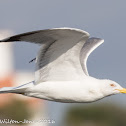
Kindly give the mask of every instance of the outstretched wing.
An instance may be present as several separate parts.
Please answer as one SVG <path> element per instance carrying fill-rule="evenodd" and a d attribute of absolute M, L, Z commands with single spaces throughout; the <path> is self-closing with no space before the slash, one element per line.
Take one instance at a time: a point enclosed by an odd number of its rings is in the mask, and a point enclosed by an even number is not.
<path fill-rule="evenodd" d="M 105 41 L 103 39 L 97 38 L 91 37 L 93 38 L 89 38 L 83 46 L 80 53 L 80 61 L 82 68 L 86 75 L 88 75 L 87 64 L 86 64 L 88 57 L 91 53 L 92 51 L 96 49 L 99 45 L 100 45 Z"/>
<path fill-rule="evenodd" d="M 51 29 L 36 31 L 22 34 L 10 37 L 1 41 L 7 42 L 18 41 L 24 41 L 41 44 L 41 46 L 36 59 L 36 65 L 37 69 L 35 75 L 35 79 L 37 84 L 38 83 L 41 81 L 57 81 L 62 80 L 60 81 L 72 80 L 76 80 L 83 76 L 85 71 L 83 71 L 81 66 L 80 63 L 80 52 L 84 44 L 87 40 L 89 38 L 89 34 L 86 32 L 78 29 L 68 28 L 59 28 L 55 29 Z"/>

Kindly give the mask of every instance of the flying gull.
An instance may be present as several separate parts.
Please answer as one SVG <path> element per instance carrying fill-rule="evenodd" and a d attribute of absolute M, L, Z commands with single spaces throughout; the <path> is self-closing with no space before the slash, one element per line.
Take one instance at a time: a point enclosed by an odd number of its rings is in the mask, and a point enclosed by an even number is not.
<path fill-rule="evenodd" d="M 58 102 L 73 103 L 77 103 L 75 102 L 81 103 L 92 102 L 104 98 L 104 97 L 120 93 L 126 93 L 126 89 L 121 87 L 119 84 L 111 80 L 105 79 L 97 79 L 93 77 L 89 76 L 86 64 L 88 57 L 92 51 L 105 41 L 99 38 L 89 38 L 89 33 L 85 31 L 79 29 L 71 28 L 55 28 L 53 29 L 49 29 L 30 32 L 17 35 L 1 40 L 0 42 L 18 42 L 22 41 L 34 43 L 40 45 L 40 48 L 37 57 L 35 58 L 36 62 L 35 80 L 26 84 L 16 87 L 6 87 L 0 88 L 0 93 L 15 93 L 37 98 L 54 101 Z"/>

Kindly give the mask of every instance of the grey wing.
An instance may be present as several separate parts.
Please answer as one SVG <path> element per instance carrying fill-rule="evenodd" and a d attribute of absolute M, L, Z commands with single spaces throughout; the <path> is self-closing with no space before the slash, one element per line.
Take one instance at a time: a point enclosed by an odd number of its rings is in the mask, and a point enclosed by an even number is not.
<path fill-rule="evenodd" d="M 56 29 L 51 29 L 36 31 L 22 34 L 10 37 L 1 41 L 1 42 L 24 41 L 30 42 L 33 43 L 41 44 L 41 46 L 36 59 L 36 66 L 37 68 L 35 74 L 35 78 L 36 82 L 44 81 L 48 81 L 71 80 L 75 80 L 79 78 L 83 73 L 84 75 L 82 68 L 80 64 L 80 60 L 79 55 L 80 57 L 80 51 L 86 41 L 89 37 L 89 33 L 86 32 L 78 29 L 70 28 L 58 28 Z"/>
<path fill-rule="evenodd" d="M 85 32 L 85 34 L 83 31 L 83 34 L 78 33 L 78 31 L 66 31 L 67 36 L 61 37 L 58 39 L 52 41 L 52 43 L 43 45 L 40 49 L 37 56 L 37 61 L 36 63 L 37 69 L 35 74 L 36 82 L 45 81 L 66 81 L 77 80 L 82 76 L 80 75 L 84 75 L 80 62 L 79 57 L 81 48 L 88 38 L 89 36 L 89 34 Z"/>
<path fill-rule="evenodd" d="M 22 41 L 29 42 L 37 44 L 44 44 L 51 43 L 55 40 L 57 40 L 67 37 L 67 38 L 70 37 L 74 37 L 75 34 L 75 37 L 83 37 L 81 36 L 85 35 L 89 37 L 89 33 L 85 31 L 79 29 L 71 28 L 67 28 L 63 27 L 65 28 L 57 28 L 49 29 L 34 31 L 20 34 L 6 38 L 2 40 L 0 40 L 0 42 L 12 42 L 17 41 L 15 42 Z"/>
<path fill-rule="evenodd" d="M 91 53 L 92 51 L 96 49 L 99 45 L 103 43 L 105 41 L 103 39 L 97 38 L 91 37 L 93 38 L 89 38 L 83 46 L 80 53 L 80 62 L 83 70 L 86 75 L 90 75 L 88 73 L 87 67 L 87 63 L 86 65 L 88 57 Z"/>

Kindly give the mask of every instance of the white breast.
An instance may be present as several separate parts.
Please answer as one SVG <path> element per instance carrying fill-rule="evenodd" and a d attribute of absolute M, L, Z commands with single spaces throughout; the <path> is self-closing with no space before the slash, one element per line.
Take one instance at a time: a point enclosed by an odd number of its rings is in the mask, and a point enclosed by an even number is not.
<path fill-rule="evenodd" d="M 93 86 L 97 84 L 91 83 L 87 80 L 88 81 L 65 81 L 59 82 L 61 81 L 53 82 L 44 82 L 41 84 L 36 85 L 27 91 L 28 93 L 24 95 L 40 98 L 43 99 L 56 101 L 63 102 L 90 102 L 98 99 L 102 97 L 103 96 L 100 92 L 99 94 L 98 88 L 96 91 Z M 91 87 L 92 84 L 92 89 Z"/>

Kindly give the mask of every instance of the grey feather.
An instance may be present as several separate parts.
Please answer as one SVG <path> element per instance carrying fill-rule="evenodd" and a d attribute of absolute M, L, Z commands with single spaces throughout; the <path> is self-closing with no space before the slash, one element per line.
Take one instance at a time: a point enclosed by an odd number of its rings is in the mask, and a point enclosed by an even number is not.
<path fill-rule="evenodd" d="M 91 37 L 93 38 L 89 38 L 83 46 L 80 53 L 80 61 L 82 68 L 86 75 L 90 75 L 88 73 L 87 66 L 87 62 L 86 64 L 87 60 L 87 59 L 91 52 L 101 44 L 105 41 L 104 40 L 99 38 L 95 38 Z"/>
<path fill-rule="evenodd" d="M 64 80 L 73 79 L 72 74 L 74 75 L 74 73 L 78 74 L 82 73 L 82 72 L 81 68 L 85 74 L 88 75 L 88 73 L 86 63 L 88 56 L 98 45 L 102 43 L 102 39 L 96 38 L 92 38 L 88 39 L 89 37 L 89 33 L 86 32 L 81 30 L 70 28 L 59 28 L 55 29 L 51 29 L 35 31 L 21 34 L 10 37 L 6 39 L 0 41 L 0 42 L 5 41 L 3 42 L 22 41 L 30 42 L 32 43 L 39 44 L 41 45 L 40 49 L 36 58 L 36 81 L 41 82 L 39 81 L 55 80 L 55 76 L 57 76 L 56 80 Z M 62 70 L 58 69 L 59 65 L 63 66 L 69 61 L 68 65 L 71 65 L 67 68 L 66 66 L 66 70 Z M 64 74 L 67 72 L 69 71 L 69 76 Z M 60 59 L 62 59 L 61 61 L 60 63 Z M 70 69 L 70 67 L 72 68 L 74 69 Z M 61 76 L 62 74 L 63 76 L 63 77 Z M 76 62 L 77 64 L 74 63 Z M 81 65 L 78 64 L 80 63 Z M 57 71 L 54 70 L 56 69 Z"/>
<path fill-rule="evenodd" d="M 71 63 L 66 63 L 68 64 L 74 69 L 76 68 L 76 73 L 78 73 L 82 72 L 81 67 L 81 65 L 78 65 L 76 67 L 75 62 L 76 62 L 79 64 L 79 59 L 80 51 L 84 43 L 85 43 L 89 36 L 89 33 L 86 32 L 78 29 L 70 28 L 57 28 L 55 29 L 51 29 L 35 31 L 21 34 L 10 37 L 0 41 L 8 42 L 17 41 L 24 41 L 34 43 L 42 45 L 41 46 L 36 59 L 36 72 L 37 76 L 36 77 L 38 81 L 45 81 L 50 78 L 50 79 L 53 78 L 54 75 L 50 75 L 50 71 L 53 71 L 51 70 L 57 68 L 58 65 L 52 67 L 55 67 L 53 68 L 48 65 L 57 59 L 62 57 L 63 59 L 60 64 L 63 64 L 69 61 Z M 59 80 L 68 79 L 72 79 L 72 76 L 69 76 L 71 75 L 75 73 L 74 70 L 70 72 L 70 75 L 68 76 L 65 76 L 65 72 L 71 70 L 68 70 L 64 68 L 64 71 L 60 71 L 60 68 L 58 71 L 59 73 L 57 74 L 64 74 L 64 77 L 59 76 Z M 68 58 L 68 50 L 70 53 L 70 50 L 72 54 L 69 55 L 72 56 Z M 82 38 L 85 40 L 80 42 L 81 38 Z M 57 76 L 56 74 L 55 76 Z M 79 43 L 81 44 L 78 44 Z M 62 56 L 63 55 L 65 56 Z"/>

